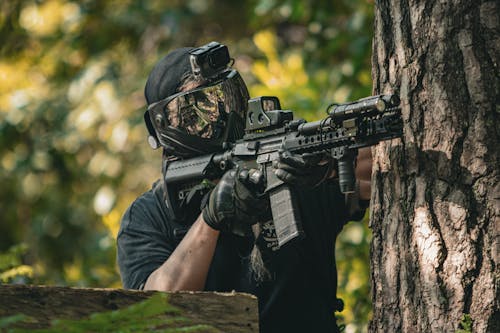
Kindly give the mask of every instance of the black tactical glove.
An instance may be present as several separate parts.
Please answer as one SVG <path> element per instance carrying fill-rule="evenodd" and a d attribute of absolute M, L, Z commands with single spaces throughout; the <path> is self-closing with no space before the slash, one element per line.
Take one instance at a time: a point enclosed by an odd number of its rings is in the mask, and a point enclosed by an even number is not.
<path fill-rule="evenodd" d="M 281 151 L 279 154 L 279 159 L 273 162 L 275 176 L 283 181 L 289 184 L 311 188 L 316 187 L 331 176 L 333 171 L 335 168 L 335 160 L 326 154 L 311 154 L 307 153 L 301 154 L 294 154 L 287 151 Z"/>
<path fill-rule="evenodd" d="M 233 169 L 225 173 L 212 191 L 209 196 L 208 201 L 202 211 L 204 221 L 211 227 L 217 230 L 229 232 L 242 236 L 251 234 L 251 225 L 269 218 L 270 214 L 269 197 L 263 193 L 264 187 L 264 178 L 260 171 L 243 169 L 237 170 Z"/>

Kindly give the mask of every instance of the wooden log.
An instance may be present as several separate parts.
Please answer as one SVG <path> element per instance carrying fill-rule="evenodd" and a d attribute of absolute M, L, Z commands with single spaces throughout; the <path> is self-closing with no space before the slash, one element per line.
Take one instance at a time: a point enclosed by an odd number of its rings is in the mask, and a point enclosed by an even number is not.
<path fill-rule="evenodd" d="M 123 309 L 151 298 L 160 292 L 114 289 L 103 289 L 18 285 L 0 285 L 0 318 L 21 314 L 31 317 L 31 322 L 16 323 L 16 327 L 20 327 L 32 329 L 47 328 L 53 324 L 55 319 L 74 320 L 89 318 L 91 314 Z M 241 293 L 183 292 L 163 293 L 170 309 L 175 309 L 175 311 L 164 311 L 161 316 L 165 320 L 162 329 L 184 325 L 205 325 L 212 327 L 206 331 L 215 332 L 258 332 L 258 307 L 257 298 L 253 295 Z M 183 318 L 181 322 L 175 318 Z"/>

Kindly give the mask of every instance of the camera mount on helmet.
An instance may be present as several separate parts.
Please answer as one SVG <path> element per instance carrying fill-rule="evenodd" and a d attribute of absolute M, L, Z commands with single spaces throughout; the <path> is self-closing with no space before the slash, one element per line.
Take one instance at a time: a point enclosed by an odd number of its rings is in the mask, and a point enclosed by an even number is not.
<path fill-rule="evenodd" d="M 189 58 L 193 74 L 198 77 L 201 77 L 207 80 L 215 78 L 221 73 L 226 70 L 231 60 L 229 54 L 228 47 L 217 42 L 211 42 L 203 46 L 195 49 L 189 52 L 191 58 Z"/>

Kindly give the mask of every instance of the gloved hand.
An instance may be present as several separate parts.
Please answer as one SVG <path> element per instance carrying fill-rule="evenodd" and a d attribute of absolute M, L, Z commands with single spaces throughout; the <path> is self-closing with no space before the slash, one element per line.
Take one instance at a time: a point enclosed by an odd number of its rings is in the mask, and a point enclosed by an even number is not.
<path fill-rule="evenodd" d="M 202 211 L 204 221 L 211 227 L 217 230 L 229 232 L 242 236 L 247 235 L 251 232 L 251 226 L 256 223 L 269 219 L 271 212 L 268 195 L 264 194 L 264 177 L 259 171 L 255 170 L 240 169 L 236 170 L 233 169 L 225 173 L 210 194 L 207 202 Z"/>
<path fill-rule="evenodd" d="M 311 188 L 316 187 L 331 176 L 335 169 L 335 161 L 332 157 L 325 154 L 311 154 L 307 153 L 301 154 L 294 154 L 288 151 L 281 151 L 279 154 L 279 159 L 273 162 L 274 172 L 276 177 L 289 184 Z"/>

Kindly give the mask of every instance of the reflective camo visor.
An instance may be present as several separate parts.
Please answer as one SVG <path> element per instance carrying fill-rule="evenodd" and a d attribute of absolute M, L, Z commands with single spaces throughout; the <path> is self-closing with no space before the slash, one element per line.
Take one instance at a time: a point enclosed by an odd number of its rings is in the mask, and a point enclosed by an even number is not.
<path fill-rule="evenodd" d="M 152 121 L 155 122 L 155 115 L 161 114 L 166 123 L 159 127 L 165 127 L 167 126 L 181 130 L 190 135 L 208 139 L 217 138 L 221 135 L 221 126 L 224 127 L 227 116 L 230 112 L 235 112 L 244 119 L 247 107 L 248 99 L 248 93 L 244 82 L 237 71 L 232 70 L 225 78 L 212 84 L 170 96 L 165 99 L 153 104 L 148 107 Z"/>

